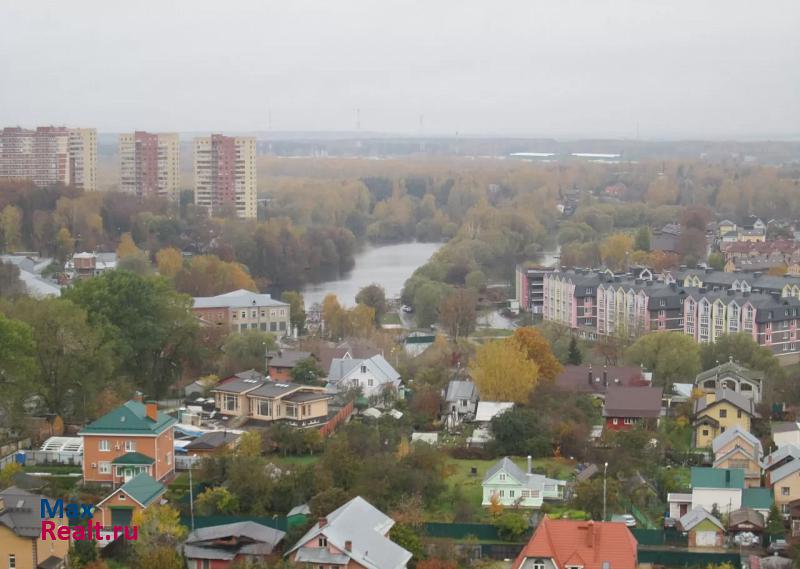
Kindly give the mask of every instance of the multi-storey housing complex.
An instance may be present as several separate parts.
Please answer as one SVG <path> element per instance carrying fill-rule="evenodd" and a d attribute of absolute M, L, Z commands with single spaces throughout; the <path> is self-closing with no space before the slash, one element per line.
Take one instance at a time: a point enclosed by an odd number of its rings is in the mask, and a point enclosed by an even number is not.
<path fill-rule="evenodd" d="M 556 270 L 551 267 L 526 267 L 522 265 L 518 265 L 515 272 L 516 288 L 516 300 L 518 301 L 520 309 L 527 311 L 535 315 L 541 315 L 543 308 L 544 286 L 544 276 Z"/>
<path fill-rule="evenodd" d="M 792 277 L 775 277 L 754 273 L 730 273 L 702 270 L 684 270 L 663 275 L 657 281 L 649 271 L 642 271 L 637 279 L 599 271 L 578 270 L 574 271 L 557 271 L 544 277 L 543 315 L 545 319 L 562 323 L 586 337 L 617 335 L 632 337 L 655 331 L 676 331 L 692 336 L 697 342 L 713 342 L 722 335 L 740 332 L 751 334 L 756 341 L 786 359 L 800 359 L 800 339 L 797 334 L 800 317 L 800 279 Z"/>
<path fill-rule="evenodd" d="M 257 214 L 256 199 L 257 190 L 256 183 L 256 141 L 254 137 L 230 137 L 216 134 L 206 137 L 194 138 L 194 155 L 195 205 L 206 207 L 210 214 L 214 214 L 231 207 L 239 218 L 255 218 Z"/>
<path fill-rule="evenodd" d="M 119 135 L 118 144 L 120 163 L 120 190 L 142 197 L 155 195 L 175 200 L 179 193 L 179 165 L 180 147 L 179 136 L 174 133 L 152 133 L 138 131 Z"/>
<path fill-rule="evenodd" d="M 92 129 L 71 129 L 64 127 L 38 127 L 34 130 L 17 127 L 5 128 L 0 133 L 0 178 L 13 179 L 29 179 L 36 185 L 42 187 L 60 183 L 77 187 L 86 191 L 94 191 L 96 187 L 96 131 Z"/>
<path fill-rule="evenodd" d="M 255 293 L 242 289 L 211 297 L 194 297 L 193 312 L 206 325 L 222 326 L 236 332 L 243 332 L 247 330 L 257 330 L 276 333 L 280 336 L 284 336 L 291 332 L 290 317 L 290 304 L 272 299 L 270 294 Z"/>

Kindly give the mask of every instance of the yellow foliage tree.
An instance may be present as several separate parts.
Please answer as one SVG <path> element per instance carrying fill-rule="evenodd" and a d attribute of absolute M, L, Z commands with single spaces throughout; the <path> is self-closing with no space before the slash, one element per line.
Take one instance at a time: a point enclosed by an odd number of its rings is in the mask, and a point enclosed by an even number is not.
<path fill-rule="evenodd" d="M 537 364 L 539 371 L 539 375 L 542 379 L 553 380 L 564 368 L 553 353 L 549 342 L 537 329 L 530 327 L 523 327 L 516 329 L 510 340 L 516 343 L 526 354 L 528 358 Z"/>
<path fill-rule="evenodd" d="M 502 512 L 504 508 L 497 493 L 493 493 L 490 498 L 490 503 L 488 507 L 490 514 L 494 517 L 499 516 Z"/>
<path fill-rule="evenodd" d="M 159 250 L 156 255 L 156 260 L 159 274 L 172 279 L 179 273 L 183 265 L 183 260 L 181 252 L 175 248 L 170 247 Z"/>
<path fill-rule="evenodd" d="M 633 251 L 634 245 L 634 238 L 630 235 L 623 233 L 615 233 L 604 239 L 600 246 L 601 255 L 603 263 L 609 268 L 614 271 L 619 271 L 626 268 L 627 256 Z"/>
<path fill-rule="evenodd" d="M 528 401 L 529 394 L 537 384 L 539 377 L 539 368 L 535 361 L 528 359 L 526 352 L 514 341 L 506 340 L 500 340 L 486 343 L 478 349 L 470 369 L 482 399 L 493 401 L 510 401 L 518 403 L 524 403 Z"/>
<path fill-rule="evenodd" d="M 132 237 L 131 233 L 127 232 L 122 234 L 120 240 L 116 253 L 119 259 L 123 259 L 127 257 L 134 257 L 143 255 L 143 252 L 136 245 Z"/>
<path fill-rule="evenodd" d="M 259 457 L 262 453 L 262 437 L 260 433 L 256 431 L 249 431 L 244 433 L 243 433 L 239 440 L 236 450 L 238 455 L 248 457 Z"/>

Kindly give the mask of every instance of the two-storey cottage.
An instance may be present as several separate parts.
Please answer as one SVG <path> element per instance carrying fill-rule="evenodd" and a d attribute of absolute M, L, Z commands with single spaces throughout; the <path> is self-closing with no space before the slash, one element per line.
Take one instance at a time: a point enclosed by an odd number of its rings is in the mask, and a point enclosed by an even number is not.
<path fill-rule="evenodd" d="M 173 429 L 176 419 L 158 410 L 156 403 L 131 400 L 120 406 L 83 428 L 79 434 L 83 439 L 83 477 L 85 482 L 106 483 L 116 485 L 124 483 L 141 473 L 146 473 L 160 482 L 174 475 L 174 436 Z"/>
<path fill-rule="evenodd" d="M 519 467 L 509 458 L 505 457 L 499 461 L 486 472 L 482 484 L 483 496 L 481 505 L 486 506 L 496 503 L 506 506 L 517 506 L 527 508 L 540 508 L 545 500 L 563 500 L 567 481 L 548 478 L 544 475 L 532 473 L 532 460 L 529 455 L 527 473 Z"/>
<path fill-rule="evenodd" d="M 758 438 L 738 426 L 734 426 L 712 440 L 712 449 L 715 458 L 713 464 L 714 468 L 728 469 L 739 468 L 743 469 L 745 474 L 745 483 L 747 487 L 757 487 L 761 485 L 761 462 L 763 455 L 762 445 Z"/>
<path fill-rule="evenodd" d="M 737 392 L 729 390 L 723 387 L 712 394 L 708 394 L 695 402 L 694 412 L 695 448 L 709 448 L 714 439 L 727 430 L 737 426 L 747 432 L 751 432 L 751 419 L 758 416 L 753 399 L 744 396 Z"/>
<path fill-rule="evenodd" d="M 364 359 L 353 358 L 348 354 L 341 358 L 335 358 L 331 361 L 326 389 L 330 392 L 343 392 L 353 389 L 359 389 L 363 395 L 369 398 L 381 397 L 389 393 L 396 393 L 401 384 L 401 376 L 381 354 Z"/>

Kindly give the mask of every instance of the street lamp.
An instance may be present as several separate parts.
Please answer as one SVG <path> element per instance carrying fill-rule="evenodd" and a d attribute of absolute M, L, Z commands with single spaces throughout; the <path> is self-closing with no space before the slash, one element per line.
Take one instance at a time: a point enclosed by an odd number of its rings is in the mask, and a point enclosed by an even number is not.
<path fill-rule="evenodd" d="M 603 481 L 603 517 L 602 521 L 606 521 L 607 499 L 607 474 L 608 462 L 604 462 Z"/>

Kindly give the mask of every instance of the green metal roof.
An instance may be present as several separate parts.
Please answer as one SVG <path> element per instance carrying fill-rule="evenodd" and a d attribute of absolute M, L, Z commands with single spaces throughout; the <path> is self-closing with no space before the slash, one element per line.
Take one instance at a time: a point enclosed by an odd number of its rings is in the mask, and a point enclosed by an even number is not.
<path fill-rule="evenodd" d="M 691 468 L 691 488 L 744 488 L 744 470 L 740 468 L 728 469 L 697 467 Z"/>
<path fill-rule="evenodd" d="M 765 510 L 770 509 L 773 503 L 773 497 L 769 488 L 762 488 L 747 488 L 743 490 L 742 497 L 742 507 L 746 507 L 754 509 Z"/>
<path fill-rule="evenodd" d="M 141 473 L 120 487 L 117 491 L 122 491 L 141 504 L 146 507 L 157 498 L 165 491 L 166 487 L 145 473 Z"/>
<path fill-rule="evenodd" d="M 117 434 L 140 435 L 157 435 L 178 421 L 174 418 L 162 412 L 157 412 L 157 417 L 155 421 L 148 418 L 146 414 L 146 408 L 144 404 L 135 400 L 131 400 L 111 411 L 85 427 L 79 434 Z"/>
<path fill-rule="evenodd" d="M 138 452 L 129 452 L 111 461 L 113 465 L 150 465 L 154 463 L 154 459 Z"/>

